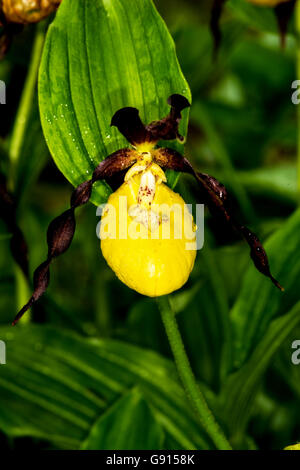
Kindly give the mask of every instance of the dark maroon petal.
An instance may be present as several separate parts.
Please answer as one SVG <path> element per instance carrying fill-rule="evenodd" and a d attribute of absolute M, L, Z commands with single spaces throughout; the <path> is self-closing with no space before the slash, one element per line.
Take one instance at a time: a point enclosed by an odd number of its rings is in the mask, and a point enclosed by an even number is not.
<path fill-rule="evenodd" d="M 52 259 L 64 253 L 69 247 L 72 241 L 75 231 L 76 226 L 74 212 L 74 207 L 72 207 L 66 211 L 58 217 L 53 220 L 50 224 L 48 228 L 47 235 L 47 241 L 49 249 L 48 254 L 48 259 Z"/>
<path fill-rule="evenodd" d="M 168 99 L 168 103 L 171 107 L 170 112 L 166 117 L 158 121 L 154 121 L 146 126 L 151 135 L 151 141 L 156 142 L 160 140 L 172 140 L 177 139 L 181 142 L 184 142 L 184 137 L 180 135 L 178 130 L 179 124 L 181 120 L 181 114 L 182 110 L 190 106 L 189 102 L 184 96 L 177 94 L 172 94 Z"/>
<path fill-rule="evenodd" d="M 49 257 L 48 259 L 37 268 L 34 273 L 33 279 L 34 289 L 34 293 L 32 297 L 34 298 L 34 301 L 37 301 L 43 294 L 47 288 L 49 284 L 50 278 L 49 266 L 51 261 Z"/>
<path fill-rule="evenodd" d="M 164 168 L 187 173 L 192 174 L 199 184 L 201 199 L 208 207 L 212 215 L 233 228 L 244 237 L 250 248 L 250 254 L 255 266 L 261 273 L 270 278 L 274 285 L 282 291 L 284 290 L 278 282 L 272 275 L 270 271 L 267 255 L 260 240 L 251 230 L 235 221 L 232 212 L 229 202 L 227 191 L 224 185 L 215 178 L 207 174 L 196 172 L 189 161 L 177 152 L 171 149 L 164 148 L 156 150 L 155 155 L 155 161 Z"/>
<path fill-rule="evenodd" d="M 65 252 L 69 247 L 73 239 L 76 227 L 75 214 L 75 209 L 80 206 L 85 204 L 89 201 L 92 191 L 92 187 L 93 183 L 99 180 L 113 175 L 122 169 L 130 167 L 136 160 L 137 155 L 134 150 L 126 149 L 122 149 L 107 157 L 105 160 L 100 163 L 94 171 L 91 179 L 80 184 L 73 192 L 71 197 L 70 208 L 52 221 L 49 225 L 47 233 L 48 255 L 47 259 L 34 271 L 34 288 L 32 296 L 26 305 L 22 308 L 13 321 L 14 326 L 24 314 L 44 293 L 48 287 L 50 275 L 49 267 L 52 260 Z"/>
<path fill-rule="evenodd" d="M 212 9 L 211 13 L 210 28 L 213 38 L 214 42 L 214 56 L 216 56 L 220 46 L 222 37 L 220 27 L 220 20 L 224 6 L 226 0 L 214 0 Z"/>
<path fill-rule="evenodd" d="M 150 136 L 146 128 L 142 122 L 139 115 L 139 111 L 135 108 L 131 107 L 126 107 L 117 111 L 112 118 L 111 122 L 111 126 L 116 126 L 118 129 L 131 144 L 134 145 L 142 143 L 150 140 Z"/>
<path fill-rule="evenodd" d="M 94 171 L 92 178 L 93 182 L 99 179 L 105 179 L 110 178 L 117 173 L 123 170 L 127 169 L 131 166 L 137 161 L 138 155 L 136 151 L 132 149 L 125 148 L 117 151 L 113 153 L 100 163 Z"/>
<path fill-rule="evenodd" d="M 168 103 L 171 107 L 169 114 L 164 118 L 160 120 L 152 122 L 145 127 L 139 116 L 139 111 L 135 108 L 127 107 L 121 109 L 115 113 L 110 124 L 116 126 L 119 130 L 134 147 L 145 142 L 153 142 L 153 145 L 160 140 L 172 140 L 177 139 L 182 142 L 185 139 L 179 134 L 178 129 L 181 118 L 181 111 L 191 105 L 184 96 L 177 94 L 173 94 L 168 99 Z"/>
<path fill-rule="evenodd" d="M 171 114 L 172 112 L 174 118 L 179 117 L 180 119 L 180 114 L 185 108 L 190 107 L 190 104 L 186 97 L 183 96 L 179 94 L 173 94 L 168 98 L 167 102 L 171 107 Z"/>
<path fill-rule="evenodd" d="M 296 0 L 291 0 L 288 2 L 282 3 L 277 5 L 274 9 L 278 24 L 279 31 L 281 39 L 281 46 L 285 48 L 285 40 L 288 28 L 288 26 L 294 10 L 296 2 Z"/>
<path fill-rule="evenodd" d="M 85 204 L 89 201 L 91 195 L 92 189 L 92 182 L 93 181 L 89 180 L 80 184 L 73 192 L 71 198 L 71 206 L 78 207 Z"/>
<path fill-rule="evenodd" d="M 271 274 L 268 259 L 265 251 L 259 239 L 256 234 L 251 231 L 251 230 L 244 226 L 237 226 L 237 227 L 243 235 L 250 247 L 250 255 L 253 261 L 255 266 L 261 273 L 270 278 L 277 288 L 278 287 L 281 291 L 285 290 Z"/>
<path fill-rule="evenodd" d="M 192 166 L 187 159 L 184 158 L 178 151 L 168 148 L 157 148 L 153 153 L 153 157 L 156 163 L 164 169 L 171 169 L 178 172 L 188 172 L 192 174 L 194 173 Z"/>

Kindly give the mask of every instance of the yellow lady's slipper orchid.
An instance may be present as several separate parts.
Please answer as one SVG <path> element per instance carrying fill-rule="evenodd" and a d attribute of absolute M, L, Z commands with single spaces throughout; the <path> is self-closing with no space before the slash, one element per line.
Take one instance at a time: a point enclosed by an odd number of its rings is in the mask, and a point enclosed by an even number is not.
<path fill-rule="evenodd" d="M 107 262 L 121 281 L 131 288 L 144 295 L 152 297 L 164 295 L 180 288 L 185 284 L 193 268 L 196 255 L 196 242 L 195 227 L 192 216 L 188 210 L 182 197 L 173 191 L 165 184 L 166 180 L 165 174 L 159 166 L 153 162 L 150 152 L 142 152 L 138 161 L 126 174 L 124 183 L 109 197 L 107 207 L 102 217 L 100 233 L 102 253 Z"/>
<path fill-rule="evenodd" d="M 197 180 L 202 200 L 206 204 L 213 215 L 237 230 L 244 237 L 250 248 L 250 254 L 256 268 L 271 280 L 278 289 L 284 290 L 277 280 L 271 274 L 267 255 L 258 237 L 245 226 L 235 222 L 228 204 L 228 196 L 225 186 L 209 174 L 197 172 L 185 157 L 171 148 L 157 146 L 160 140 L 177 140 L 182 143 L 184 139 L 178 131 L 182 111 L 190 105 L 186 98 L 178 94 L 173 94 L 168 99 L 170 113 L 163 119 L 144 125 L 140 118 L 138 109 L 130 107 L 121 108 L 113 116 L 111 125 L 117 127 L 132 146 L 120 149 L 111 154 L 98 164 L 89 180 L 83 182 L 73 191 L 68 209 L 50 223 L 47 234 L 48 254 L 47 259 L 37 267 L 34 273 L 34 290 L 29 300 L 16 315 L 12 325 L 17 323 L 24 314 L 45 292 L 49 283 L 49 268 L 52 261 L 68 249 L 72 241 L 76 228 L 75 209 L 85 204 L 90 200 L 93 184 L 100 180 L 108 181 L 122 171 L 127 170 L 124 182 L 109 198 L 102 217 L 100 230 L 101 246 L 104 257 L 121 281 L 138 292 L 151 297 L 164 295 L 172 292 L 185 284 L 193 268 L 197 248 L 196 227 L 183 199 L 166 185 L 166 178 L 163 170 L 169 169 L 189 174 Z"/>

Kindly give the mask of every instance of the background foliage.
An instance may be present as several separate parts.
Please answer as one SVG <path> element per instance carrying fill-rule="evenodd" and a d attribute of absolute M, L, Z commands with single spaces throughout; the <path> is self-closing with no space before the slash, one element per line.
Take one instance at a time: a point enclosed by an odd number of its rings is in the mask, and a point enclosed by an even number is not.
<path fill-rule="evenodd" d="M 40 71 L 39 96 L 41 124 L 36 90 L 30 107 L 25 136 L 13 176 L 19 221 L 29 245 L 31 271 L 46 257 L 45 231 L 51 219 L 67 208 L 71 187 L 86 178 L 98 161 L 125 143 L 109 125 L 114 110 L 126 105 L 138 106 L 145 121 L 161 118 L 167 111 L 166 98 L 173 92 L 185 93 L 190 99 L 189 86 L 193 97 L 185 153 L 198 168 L 215 176 L 226 184 L 231 193 L 236 215 L 259 234 L 265 243 L 274 275 L 286 289 L 284 295 L 252 267 L 247 246 L 233 234 L 219 229 L 210 217 L 206 218 L 205 248 L 198 254 L 195 267 L 188 284 L 170 297 L 193 369 L 218 420 L 236 448 L 280 449 L 299 440 L 299 368 L 291 364 L 291 342 L 299 337 L 300 213 L 297 204 L 296 148 L 297 140 L 297 109 L 291 102 L 291 83 L 295 78 L 296 42 L 291 30 L 284 52 L 280 48 L 272 12 L 258 7 L 245 8 L 243 0 L 229 1 L 222 21 L 223 41 L 217 62 L 212 60 L 212 41 L 209 31 L 210 2 L 156 0 L 155 4 L 168 29 L 150 1 L 130 0 L 76 2 L 76 8 L 70 13 L 70 0 L 65 0 L 48 33 Z M 32 310 L 32 317 L 14 329 L 8 326 L 28 292 L 9 252 L 9 232 L 0 220 L 0 337 L 7 342 L 7 364 L 0 367 L 0 448 L 206 449 L 214 447 L 204 429 L 196 419 L 178 379 L 156 303 L 135 293 L 119 282 L 103 260 L 95 233 L 97 222 L 95 206 L 91 204 L 77 213 L 78 226 L 71 249 L 51 267 L 51 284 L 46 295 Z M 7 57 L 0 64 L 0 78 L 7 83 L 7 106 L 1 108 L 1 171 L 11 176 L 10 148 L 18 105 L 26 76 L 36 28 L 28 27 L 17 37 Z M 181 176 L 176 188 L 188 202 L 197 202 L 197 189 L 189 177 Z M 110 190 L 103 184 L 98 186 L 93 199 L 95 203 L 105 200 Z M 63 176 L 51 158 L 42 133 L 41 122 L 50 151 Z M 186 113 L 181 127 L 184 134 L 188 117 Z M 171 173 L 169 183 L 174 186 L 177 177 Z M 181 73 L 175 53 L 171 35 L 175 42 Z"/>

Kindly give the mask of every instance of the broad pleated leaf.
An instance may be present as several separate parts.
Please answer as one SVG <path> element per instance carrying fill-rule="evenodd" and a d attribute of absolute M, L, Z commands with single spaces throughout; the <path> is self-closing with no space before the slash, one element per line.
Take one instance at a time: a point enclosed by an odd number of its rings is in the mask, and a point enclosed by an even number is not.
<path fill-rule="evenodd" d="M 246 0 L 229 0 L 227 3 L 228 7 L 234 14 L 234 16 L 242 20 L 246 24 L 256 29 L 266 31 L 270 31 L 276 33 L 278 32 L 276 18 L 272 7 L 257 5 L 253 4 Z"/>
<path fill-rule="evenodd" d="M 152 352 L 120 342 L 111 340 L 90 340 L 66 331 L 44 326 L 32 326 L 0 328 L 0 338 L 7 343 L 7 365 L 1 366 L 0 381 L 0 430 L 12 436 L 34 436 L 48 440 L 60 448 L 78 448 L 88 438 L 95 423 L 126 391 L 138 385 L 144 398 L 152 409 L 156 420 L 162 427 L 166 438 L 177 449 L 210 448 L 178 381 L 175 369 L 171 362 Z"/>
<path fill-rule="evenodd" d="M 190 100 L 190 93 L 177 61 L 174 44 L 166 26 L 150 0 L 64 0 L 58 11 L 56 18 L 49 29 L 46 40 L 39 76 L 39 97 L 42 126 L 51 153 L 59 169 L 74 186 L 90 178 L 93 170 L 101 160 L 114 151 L 129 144 L 116 129 L 110 127 L 111 118 L 118 109 L 127 106 L 138 107 L 142 119 L 145 123 L 162 118 L 169 110 L 166 100 L 173 93 L 183 94 Z M 105 202 L 110 191 L 108 186 L 100 182 L 93 197 L 95 203 Z M 185 110 L 180 132 L 186 134 L 188 111 Z M 172 173 L 169 180 L 171 185 L 175 182 L 176 176 Z M 177 149 L 182 150 L 182 146 L 176 145 Z"/>
<path fill-rule="evenodd" d="M 300 259 L 297 255 L 300 243 L 300 210 L 297 210 L 277 232 L 264 244 L 270 260 L 270 265 L 274 275 L 285 288 L 283 293 L 274 287 L 268 279 L 264 278 L 251 265 L 246 273 L 240 293 L 232 309 L 231 316 L 234 332 L 235 367 L 240 367 L 247 358 L 253 348 L 263 336 L 273 318 L 288 311 L 299 299 Z"/>
<path fill-rule="evenodd" d="M 89 435 L 80 449 L 89 450 L 157 450 L 161 448 L 164 436 L 162 428 L 156 420 L 149 406 L 138 389 L 134 389 L 122 397 L 97 420 Z"/>
<path fill-rule="evenodd" d="M 221 408 L 224 414 L 224 419 L 228 424 L 231 436 L 234 436 L 235 444 L 243 438 L 244 432 L 256 397 L 260 389 L 262 377 L 274 356 L 276 352 L 300 322 L 300 301 L 289 312 L 271 322 L 263 338 L 256 347 L 247 362 L 236 372 L 228 378 L 221 396 Z"/>

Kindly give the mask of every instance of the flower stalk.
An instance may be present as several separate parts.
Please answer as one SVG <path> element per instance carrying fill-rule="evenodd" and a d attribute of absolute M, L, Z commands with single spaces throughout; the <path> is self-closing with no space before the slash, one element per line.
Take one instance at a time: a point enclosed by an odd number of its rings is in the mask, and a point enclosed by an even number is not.
<path fill-rule="evenodd" d="M 175 316 L 167 296 L 157 298 L 158 305 L 161 313 L 162 318 L 169 341 L 171 349 L 173 353 L 179 376 L 185 389 L 187 395 L 190 401 L 197 413 L 204 428 L 218 449 L 223 450 L 231 450 L 232 448 L 208 406 L 204 396 L 197 383 L 189 362 L 179 330 Z"/>

